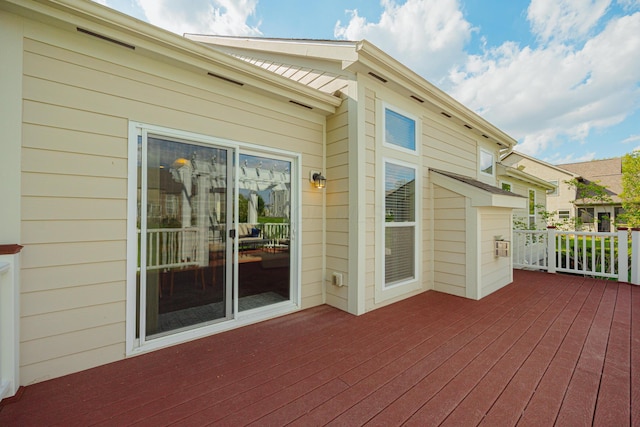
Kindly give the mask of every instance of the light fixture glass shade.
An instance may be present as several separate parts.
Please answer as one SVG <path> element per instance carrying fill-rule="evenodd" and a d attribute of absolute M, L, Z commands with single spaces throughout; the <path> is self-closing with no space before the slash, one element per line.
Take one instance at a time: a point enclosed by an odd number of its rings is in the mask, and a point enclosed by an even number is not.
<path fill-rule="evenodd" d="M 320 173 L 314 173 L 312 178 L 313 180 L 313 184 L 316 188 L 320 189 L 325 188 L 326 184 L 326 178 Z"/>

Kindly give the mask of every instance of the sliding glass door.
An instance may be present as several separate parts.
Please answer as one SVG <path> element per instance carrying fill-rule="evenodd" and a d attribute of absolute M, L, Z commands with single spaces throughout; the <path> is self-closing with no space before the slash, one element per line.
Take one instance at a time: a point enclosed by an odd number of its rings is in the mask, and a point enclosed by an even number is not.
<path fill-rule="evenodd" d="M 180 341 L 176 334 L 191 337 L 226 328 L 225 322 L 273 315 L 273 310 L 285 312 L 294 308 L 298 298 L 295 276 L 295 234 L 292 230 L 296 199 L 292 189 L 292 171 L 297 165 L 298 157 L 242 150 L 231 142 L 153 127 L 140 126 L 135 128 L 137 144 L 137 162 L 129 165 L 137 185 L 129 190 L 135 205 L 135 232 L 133 228 L 133 208 L 130 217 L 130 259 L 136 263 L 135 284 L 129 291 L 129 301 L 136 301 L 128 309 L 132 319 L 135 311 L 135 325 L 131 324 L 130 335 L 134 348 L 159 346 Z"/>
<path fill-rule="evenodd" d="M 291 173 L 292 161 L 288 159 L 260 154 L 241 153 L 239 157 L 238 180 L 239 184 L 238 197 L 239 218 L 237 227 L 238 235 L 238 312 L 264 307 L 291 299 L 291 203 L 292 199 L 291 186 Z"/>
<path fill-rule="evenodd" d="M 232 246 L 228 235 L 233 223 L 233 149 L 202 144 L 143 132 L 139 139 L 137 228 L 139 253 L 138 260 L 138 339 L 151 339 L 175 332 L 232 318 Z"/>

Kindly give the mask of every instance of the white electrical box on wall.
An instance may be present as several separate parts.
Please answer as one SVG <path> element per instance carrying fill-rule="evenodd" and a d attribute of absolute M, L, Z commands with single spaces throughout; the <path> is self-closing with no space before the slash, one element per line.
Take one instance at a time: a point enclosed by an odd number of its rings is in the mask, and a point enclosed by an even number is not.
<path fill-rule="evenodd" d="M 332 275 L 332 283 L 334 286 L 341 287 L 343 286 L 343 275 L 340 273 L 334 272 Z"/>

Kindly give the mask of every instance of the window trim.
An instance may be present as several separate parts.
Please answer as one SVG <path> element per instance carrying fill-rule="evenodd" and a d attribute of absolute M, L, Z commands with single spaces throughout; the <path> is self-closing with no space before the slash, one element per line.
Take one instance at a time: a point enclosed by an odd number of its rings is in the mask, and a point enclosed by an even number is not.
<path fill-rule="evenodd" d="M 594 207 L 578 207 L 577 210 L 577 216 L 583 224 L 595 224 L 596 222 L 596 216 L 597 214 Z M 591 216 L 591 220 L 590 222 L 582 220 L 583 214 L 582 216 L 582 211 L 586 212 L 587 214 Z M 591 209 L 592 213 L 590 211 Z"/>
<path fill-rule="evenodd" d="M 383 147 L 388 148 L 413 155 L 419 154 L 419 134 L 420 130 L 419 121 L 416 116 L 401 109 L 384 102 L 381 103 L 382 139 L 382 143 Z M 415 149 L 411 149 L 400 146 L 387 141 L 386 138 L 386 111 L 387 109 L 395 113 L 410 119 L 414 122 L 414 143 Z"/>
<path fill-rule="evenodd" d="M 481 175 L 487 177 L 495 177 L 496 163 L 496 158 L 495 153 L 492 152 L 486 149 L 481 147 L 479 150 L 478 166 L 478 170 Z M 491 158 L 492 164 L 491 169 L 492 173 L 491 174 L 487 173 L 482 170 L 482 156 L 483 154 L 487 154 L 492 157 Z"/>
<path fill-rule="evenodd" d="M 418 226 L 419 222 L 419 196 L 420 192 L 418 183 L 420 182 L 418 165 L 393 158 L 386 157 L 382 159 L 382 201 L 381 205 L 382 217 L 382 230 L 381 237 L 382 241 L 381 250 L 382 255 L 381 262 L 381 282 L 383 291 L 401 287 L 418 281 L 419 249 L 419 230 Z M 386 164 L 392 164 L 413 169 L 415 174 L 414 215 L 414 221 L 398 222 L 386 222 L 386 202 L 385 198 L 386 168 Z M 413 277 L 390 284 L 386 284 L 386 229 L 388 228 L 405 227 L 413 227 L 414 231 L 414 237 L 413 254 L 414 260 Z"/>

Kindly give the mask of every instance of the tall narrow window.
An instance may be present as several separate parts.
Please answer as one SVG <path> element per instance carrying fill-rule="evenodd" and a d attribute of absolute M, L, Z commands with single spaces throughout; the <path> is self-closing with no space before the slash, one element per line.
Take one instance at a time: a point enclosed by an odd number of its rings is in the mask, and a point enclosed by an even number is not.
<path fill-rule="evenodd" d="M 529 224 L 530 228 L 535 229 L 537 224 L 536 211 L 536 194 L 535 190 L 531 189 L 529 189 L 528 211 L 529 217 Z"/>
<path fill-rule="evenodd" d="M 411 151 L 416 151 L 416 121 L 408 117 L 388 108 L 384 108 L 384 114 L 385 126 L 384 124 L 385 133 L 384 137 L 385 143 Z"/>
<path fill-rule="evenodd" d="M 394 163 L 386 162 L 384 171 L 385 195 L 384 205 L 385 211 L 385 287 L 400 284 L 415 278 L 416 206 L 415 188 L 416 172 L 415 168 Z"/>

